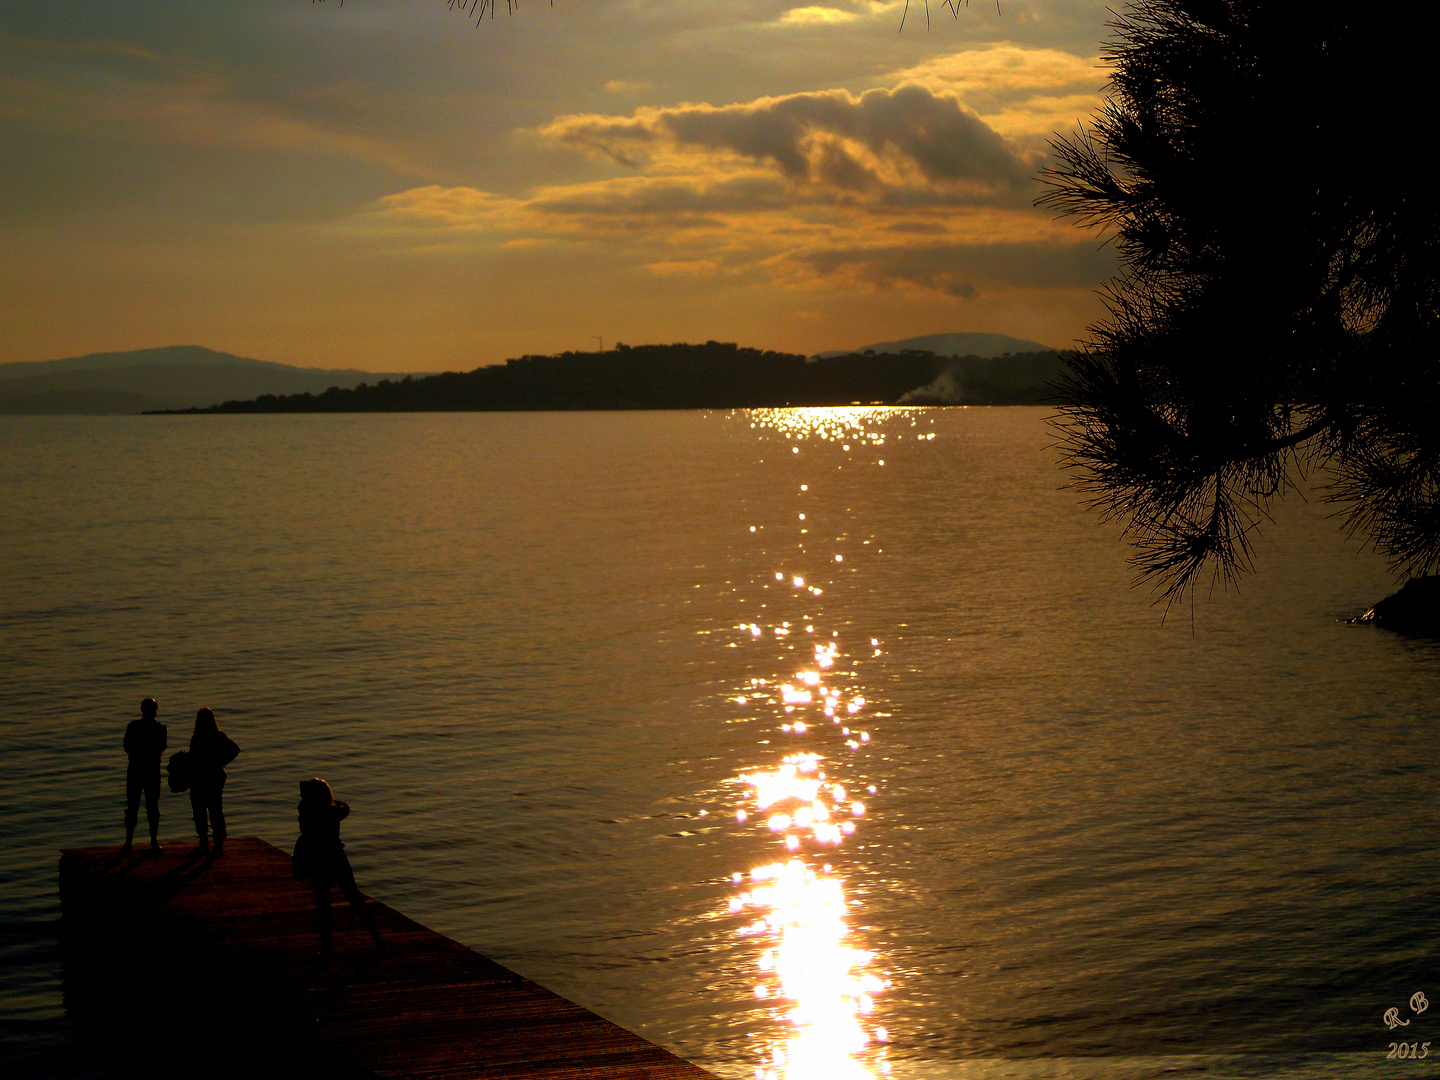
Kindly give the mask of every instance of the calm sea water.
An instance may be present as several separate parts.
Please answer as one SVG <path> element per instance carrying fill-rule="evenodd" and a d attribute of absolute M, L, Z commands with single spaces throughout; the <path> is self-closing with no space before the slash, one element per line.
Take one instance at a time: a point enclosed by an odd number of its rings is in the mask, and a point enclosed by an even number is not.
<path fill-rule="evenodd" d="M 1393 588 L 1382 563 L 1339 535 L 1321 503 L 1291 500 L 1259 545 L 1257 576 L 1167 618 L 1130 587 L 1123 546 L 1064 483 L 1038 409 L 779 410 L 775 412 L 0 419 L 0 1026 L 8 1075 L 104 1075 L 64 1019 L 55 944 L 57 849 L 121 839 L 124 725 L 151 694 L 178 745 L 198 705 L 210 705 L 241 748 L 226 794 L 232 832 L 292 843 L 297 780 L 319 773 L 355 808 L 345 832 L 363 889 L 726 1078 L 900 1077 L 1395 1076 L 1429 1072 L 1430 1061 L 1386 1060 L 1392 1040 L 1426 1041 L 1438 1027 L 1411 995 L 1440 998 L 1435 732 L 1440 714 L 1440 643 L 1340 623 Z M 185 837 L 189 805 L 166 793 L 162 835 Z"/>

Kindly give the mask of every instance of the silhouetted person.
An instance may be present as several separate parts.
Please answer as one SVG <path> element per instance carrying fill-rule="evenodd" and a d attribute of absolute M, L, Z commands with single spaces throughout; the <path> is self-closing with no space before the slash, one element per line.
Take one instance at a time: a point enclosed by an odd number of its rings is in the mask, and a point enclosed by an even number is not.
<path fill-rule="evenodd" d="M 158 840 L 160 778 L 160 761 L 168 742 L 167 726 L 157 721 L 158 704 L 154 698 L 146 698 L 140 703 L 141 717 L 128 724 L 123 743 L 128 759 L 126 782 L 125 842 L 122 851 L 131 850 L 137 822 L 140 796 L 144 793 L 152 849 L 159 852 L 162 848 Z"/>
<path fill-rule="evenodd" d="M 340 823 L 351 812 L 348 804 L 334 800 L 332 790 L 324 779 L 312 778 L 300 783 L 299 823 L 301 838 L 297 848 L 296 875 L 309 881 L 315 899 L 323 956 L 329 957 L 332 947 L 331 886 L 337 884 L 372 936 L 377 949 L 382 947 L 378 930 L 358 888 L 339 833 Z"/>
<path fill-rule="evenodd" d="M 207 817 L 214 836 L 213 857 L 221 857 L 226 833 L 226 826 L 222 803 L 223 788 L 226 778 L 225 767 L 239 754 L 239 747 L 219 728 L 212 709 L 202 707 L 197 713 L 194 729 L 189 743 L 190 797 L 200 850 L 208 853 L 210 849 L 207 838 Z"/>

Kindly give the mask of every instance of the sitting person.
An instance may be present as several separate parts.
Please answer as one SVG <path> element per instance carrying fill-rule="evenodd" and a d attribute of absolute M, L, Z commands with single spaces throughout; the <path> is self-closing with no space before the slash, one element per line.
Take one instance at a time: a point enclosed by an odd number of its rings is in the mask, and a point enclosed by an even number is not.
<path fill-rule="evenodd" d="M 328 957 L 332 950 L 331 886 L 337 884 L 372 936 L 377 949 L 383 948 L 378 930 L 358 888 L 339 833 L 340 823 L 351 812 L 348 804 L 334 800 L 331 788 L 324 779 L 312 778 L 299 783 L 301 798 L 298 806 L 300 834 L 296 849 L 295 878 L 308 880 L 315 898 L 323 956 Z"/>

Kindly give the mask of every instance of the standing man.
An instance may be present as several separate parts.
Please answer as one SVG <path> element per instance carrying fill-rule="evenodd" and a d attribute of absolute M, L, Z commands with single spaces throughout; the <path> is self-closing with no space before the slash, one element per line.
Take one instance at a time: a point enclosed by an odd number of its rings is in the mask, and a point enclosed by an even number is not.
<path fill-rule="evenodd" d="M 128 724 L 124 739 L 124 748 L 128 757 L 125 824 L 126 838 L 122 851 L 131 851 L 137 821 L 140 793 L 144 790 L 152 850 L 159 851 L 163 849 L 158 840 L 160 777 L 160 759 L 168 744 L 167 727 L 157 720 L 158 704 L 154 698 L 145 698 L 140 705 L 142 716 Z"/>

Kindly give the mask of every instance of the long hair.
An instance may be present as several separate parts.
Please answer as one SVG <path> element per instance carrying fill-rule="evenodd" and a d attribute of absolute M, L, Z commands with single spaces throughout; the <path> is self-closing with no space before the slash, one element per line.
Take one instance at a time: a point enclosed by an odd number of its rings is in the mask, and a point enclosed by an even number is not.
<path fill-rule="evenodd" d="M 301 797 L 301 808 L 308 806 L 328 806 L 334 803 L 333 792 L 326 780 L 313 777 L 299 783 Z"/>
<path fill-rule="evenodd" d="M 195 750 L 199 746 L 218 735 L 223 734 L 219 728 L 213 711 L 207 707 L 202 707 L 197 713 L 194 727 L 190 742 L 190 749 Z"/>

